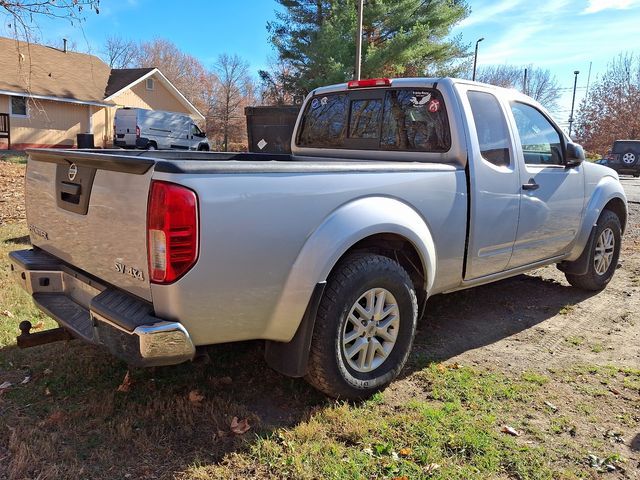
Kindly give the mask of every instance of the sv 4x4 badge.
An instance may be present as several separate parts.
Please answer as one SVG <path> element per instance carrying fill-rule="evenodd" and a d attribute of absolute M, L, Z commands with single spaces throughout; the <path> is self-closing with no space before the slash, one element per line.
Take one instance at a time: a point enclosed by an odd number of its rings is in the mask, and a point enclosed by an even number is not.
<path fill-rule="evenodd" d="M 115 262 L 115 268 L 116 272 L 133 277 L 134 278 L 141 281 L 144 281 L 144 276 L 142 271 L 133 267 L 129 266 L 119 262 Z"/>

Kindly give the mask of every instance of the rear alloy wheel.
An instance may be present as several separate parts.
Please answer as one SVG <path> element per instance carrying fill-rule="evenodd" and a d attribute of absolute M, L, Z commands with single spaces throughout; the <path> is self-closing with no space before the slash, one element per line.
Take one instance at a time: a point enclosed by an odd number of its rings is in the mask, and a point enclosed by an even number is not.
<path fill-rule="evenodd" d="M 330 396 L 345 399 L 358 399 L 365 398 L 386 387 L 398 374 L 407 360 L 415 333 L 418 309 L 413 283 L 401 265 L 387 257 L 374 254 L 355 254 L 346 258 L 337 265 L 329 278 L 317 314 L 309 357 L 309 365 L 306 380 L 315 387 Z"/>
<path fill-rule="evenodd" d="M 621 245 L 621 225 L 618 216 L 610 210 L 604 210 L 599 218 L 596 226 L 595 239 L 589 255 L 587 272 L 583 275 L 579 275 L 567 273 L 565 275 L 569 283 L 573 286 L 586 290 L 595 291 L 603 289 L 613 277 L 618 262 Z"/>

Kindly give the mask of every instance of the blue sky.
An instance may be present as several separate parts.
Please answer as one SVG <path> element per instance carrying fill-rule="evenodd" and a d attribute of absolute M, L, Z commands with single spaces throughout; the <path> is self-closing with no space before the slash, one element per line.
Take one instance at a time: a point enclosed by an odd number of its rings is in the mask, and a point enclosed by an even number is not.
<path fill-rule="evenodd" d="M 579 70 L 577 103 L 585 92 L 589 67 L 592 61 L 591 83 L 605 68 L 608 61 L 620 52 L 633 51 L 640 53 L 640 0 L 470 0 L 471 15 L 454 29 L 454 34 L 460 34 L 466 43 L 473 45 L 478 38 L 486 37 L 480 45 L 478 64 L 531 64 L 551 70 L 563 87 L 563 97 L 556 118 L 564 124 L 569 115 L 574 70 Z M 268 56 L 273 55 L 266 29 L 266 22 L 275 18 L 277 3 L 273 0 L 224 1 L 220 0 L 177 2 L 173 0 L 101 0 L 100 15 L 90 14 L 81 25 L 72 25 L 63 21 L 39 21 L 40 37 L 47 43 L 66 37 L 76 43 L 78 49 L 99 53 L 106 37 L 112 34 L 135 40 L 148 40 L 158 37 L 168 38 L 185 51 L 197 57 L 207 66 L 212 66 L 219 53 L 236 53 L 248 61 L 254 72 L 266 65 Z M 5 25 L 2 35 L 8 35 Z"/>

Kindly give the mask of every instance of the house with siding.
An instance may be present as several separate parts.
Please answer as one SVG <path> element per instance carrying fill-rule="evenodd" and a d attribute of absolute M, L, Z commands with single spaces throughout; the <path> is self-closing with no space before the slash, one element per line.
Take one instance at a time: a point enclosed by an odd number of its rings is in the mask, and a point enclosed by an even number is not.
<path fill-rule="evenodd" d="M 29 148 L 73 148 L 76 144 L 76 135 L 80 133 L 93 133 L 96 147 L 112 147 L 114 116 L 118 107 L 133 107 L 176 112 L 190 115 L 196 121 L 205 120 L 202 115 L 157 68 L 113 69 L 96 56 L 27 43 L 0 37 L 0 130 L 8 130 L 8 135 L 0 135 L 0 148 L 22 149 Z"/>

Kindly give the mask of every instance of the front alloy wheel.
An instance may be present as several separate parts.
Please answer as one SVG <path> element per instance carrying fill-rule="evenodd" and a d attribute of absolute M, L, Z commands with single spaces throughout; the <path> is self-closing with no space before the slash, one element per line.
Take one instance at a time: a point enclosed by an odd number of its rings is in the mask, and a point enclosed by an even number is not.
<path fill-rule="evenodd" d="M 594 266 L 595 270 L 598 275 L 604 275 L 611 265 L 615 250 L 615 237 L 612 228 L 605 228 L 598 238 L 596 245 L 594 259 Z"/>

